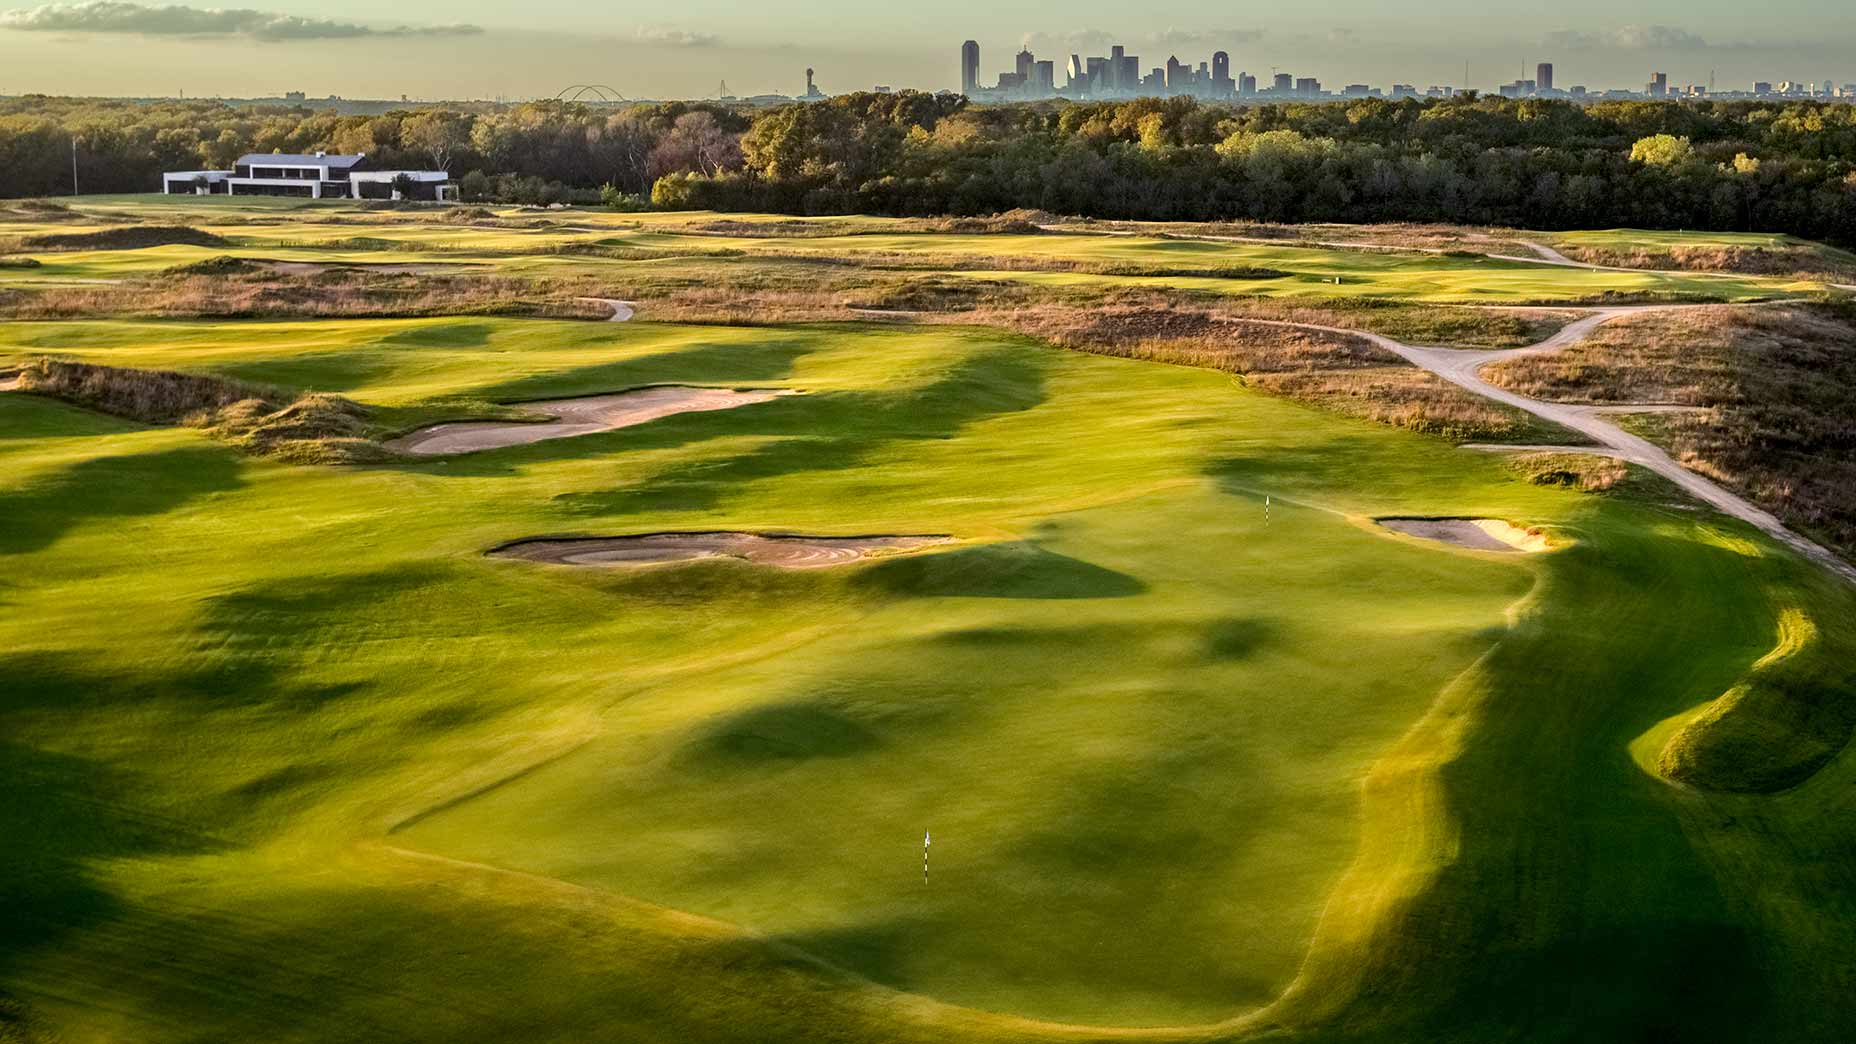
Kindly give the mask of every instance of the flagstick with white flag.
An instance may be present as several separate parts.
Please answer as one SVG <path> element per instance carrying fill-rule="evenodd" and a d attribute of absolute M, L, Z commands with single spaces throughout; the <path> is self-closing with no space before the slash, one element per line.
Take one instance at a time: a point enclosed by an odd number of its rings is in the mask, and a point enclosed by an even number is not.
<path fill-rule="evenodd" d="M 923 868 L 924 882 L 928 882 L 929 867 L 928 863 L 929 857 L 929 849 L 931 842 L 931 836 L 929 831 L 925 831 L 924 835 Z"/>

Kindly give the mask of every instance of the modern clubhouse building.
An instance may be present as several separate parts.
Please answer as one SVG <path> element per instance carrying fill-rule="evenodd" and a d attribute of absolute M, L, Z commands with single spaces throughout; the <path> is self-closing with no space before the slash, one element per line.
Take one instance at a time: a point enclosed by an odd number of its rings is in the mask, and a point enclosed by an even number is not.
<path fill-rule="evenodd" d="M 457 199 L 457 188 L 445 171 L 372 170 L 365 154 L 343 155 L 320 152 L 307 155 L 285 154 L 249 154 L 239 157 L 231 171 L 176 171 L 163 174 L 163 193 L 292 196 L 312 198 L 401 199 L 448 201 Z"/>

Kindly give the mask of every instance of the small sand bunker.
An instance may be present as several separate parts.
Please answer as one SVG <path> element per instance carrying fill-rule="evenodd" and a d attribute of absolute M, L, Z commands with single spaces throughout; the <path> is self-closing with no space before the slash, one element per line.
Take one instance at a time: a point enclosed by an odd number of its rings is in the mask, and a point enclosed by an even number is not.
<path fill-rule="evenodd" d="M 814 569 L 846 564 L 860 559 L 907 552 L 950 541 L 947 536 L 867 536 L 835 537 L 737 532 L 686 532 L 598 538 L 542 539 L 518 541 L 492 549 L 489 555 L 557 564 L 591 566 L 637 566 L 711 558 L 730 557 L 786 569 Z"/>
<path fill-rule="evenodd" d="M 1383 518 L 1377 520 L 1381 526 L 1400 533 L 1475 550 L 1502 552 L 1539 552 L 1548 550 L 1550 545 L 1544 533 L 1538 529 L 1528 529 L 1497 519 L 1441 518 Z"/>
<path fill-rule="evenodd" d="M 543 401 L 525 404 L 528 411 L 550 419 L 544 422 L 478 421 L 445 423 L 424 428 L 384 444 L 393 451 L 420 456 L 466 453 L 619 429 L 682 413 L 730 409 L 796 393 L 786 390 L 764 389 L 741 390 L 682 386 L 657 386 L 608 395 Z"/>

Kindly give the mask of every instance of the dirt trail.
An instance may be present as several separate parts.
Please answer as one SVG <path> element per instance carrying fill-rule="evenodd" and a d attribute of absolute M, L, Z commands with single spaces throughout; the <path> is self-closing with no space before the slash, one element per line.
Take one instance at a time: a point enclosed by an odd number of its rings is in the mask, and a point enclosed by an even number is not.
<path fill-rule="evenodd" d="M 424 428 L 386 443 L 387 449 L 420 456 L 466 453 L 615 430 L 682 413 L 732 409 L 795 393 L 779 389 L 731 389 L 682 386 L 655 386 L 609 395 L 542 401 L 525 404 L 529 412 L 549 420 L 533 422 L 513 421 L 479 421 L 443 423 Z"/>
<path fill-rule="evenodd" d="M 1589 437 L 1601 447 L 1563 447 L 1568 452 L 1596 453 L 1637 464 L 1671 481 L 1686 492 L 1719 511 L 1746 522 L 1849 581 L 1856 582 L 1856 568 L 1814 542 L 1788 529 L 1777 517 L 1681 465 L 1660 447 L 1613 424 L 1596 407 L 1553 403 L 1517 394 L 1483 380 L 1479 372 L 1492 362 L 1560 351 L 1585 339 L 1598 326 L 1620 316 L 1642 312 L 1676 310 L 1684 306 L 1644 305 L 1604 308 L 1570 324 L 1540 343 L 1519 349 L 1467 350 L 1407 345 L 1376 333 L 1321 325 L 1274 320 L 1247 319 L 1227 321 L 1317 331 L 1363 338 L 1450 382 L 1486 398 L 1509 405 Z M 1517 452 L 1533 452 L 1547 447 L 1520 445 L 1510 447 Z"/>
<path fill-rule="evenodd" d="M 519 541 L 492 549 L 489 555 L 555 564 L 582 566 L 639 566 L 710 558 L 729 557 L 785 569 L 816 569 L 846 564 L 864 558 L 910 551 L 950 541 L 946 536 L 872 536 L 830 537 L 740 532 L 677 532 L 601 538 L 539 539 Z"/>
<path fill-rule="evenodd" d="M 631 320 L 635 313 L 635 302 L 617 299 L 586 297 L 577 300 L 601 303 L 611 307 L 613 312 L 608 321 L 613 322 L 625 322 Z"/>

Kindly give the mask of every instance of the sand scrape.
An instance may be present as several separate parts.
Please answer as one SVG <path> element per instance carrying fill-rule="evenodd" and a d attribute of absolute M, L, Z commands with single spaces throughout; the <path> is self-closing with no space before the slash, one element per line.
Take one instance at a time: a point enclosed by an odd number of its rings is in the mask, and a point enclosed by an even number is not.
<path fill-rule="evenodd" d="M 1519 527 L 1503 520 L 1462 518 L 1382 518 L 1375 521 L 1385 528 L 1408 535 L 1480 551 L 1536 553 L 1548 550 L 1551 546 L 1542 530 Z"/>
<path fill-rule="evenodd" d="M 423 428 L 386 443 L 388 450 L 421 456 L 465 453 L 621 429 L 676 414 L 731 409 L 795 393 L 776 389 L 735 389 L 682 386 L 656 386 L 608 395 L 541 401 L 523 405 L 526 410 L 549 420 L 534 422 L 487 421 L 449 422 Z"/>
<path fill-rule="evenodd" d="M 951 537 L 937 535 L 836 537 L 738 532 L 672 532 L 598 538 L 530 539 L 505 544 L 487 552 L 492 556 L 575 566 L 639 566 L 713 558 L 729 557 L 785 569 L 814 569 L 847 564 L 861 559 L 903 553 L 951 541 Z"/>

